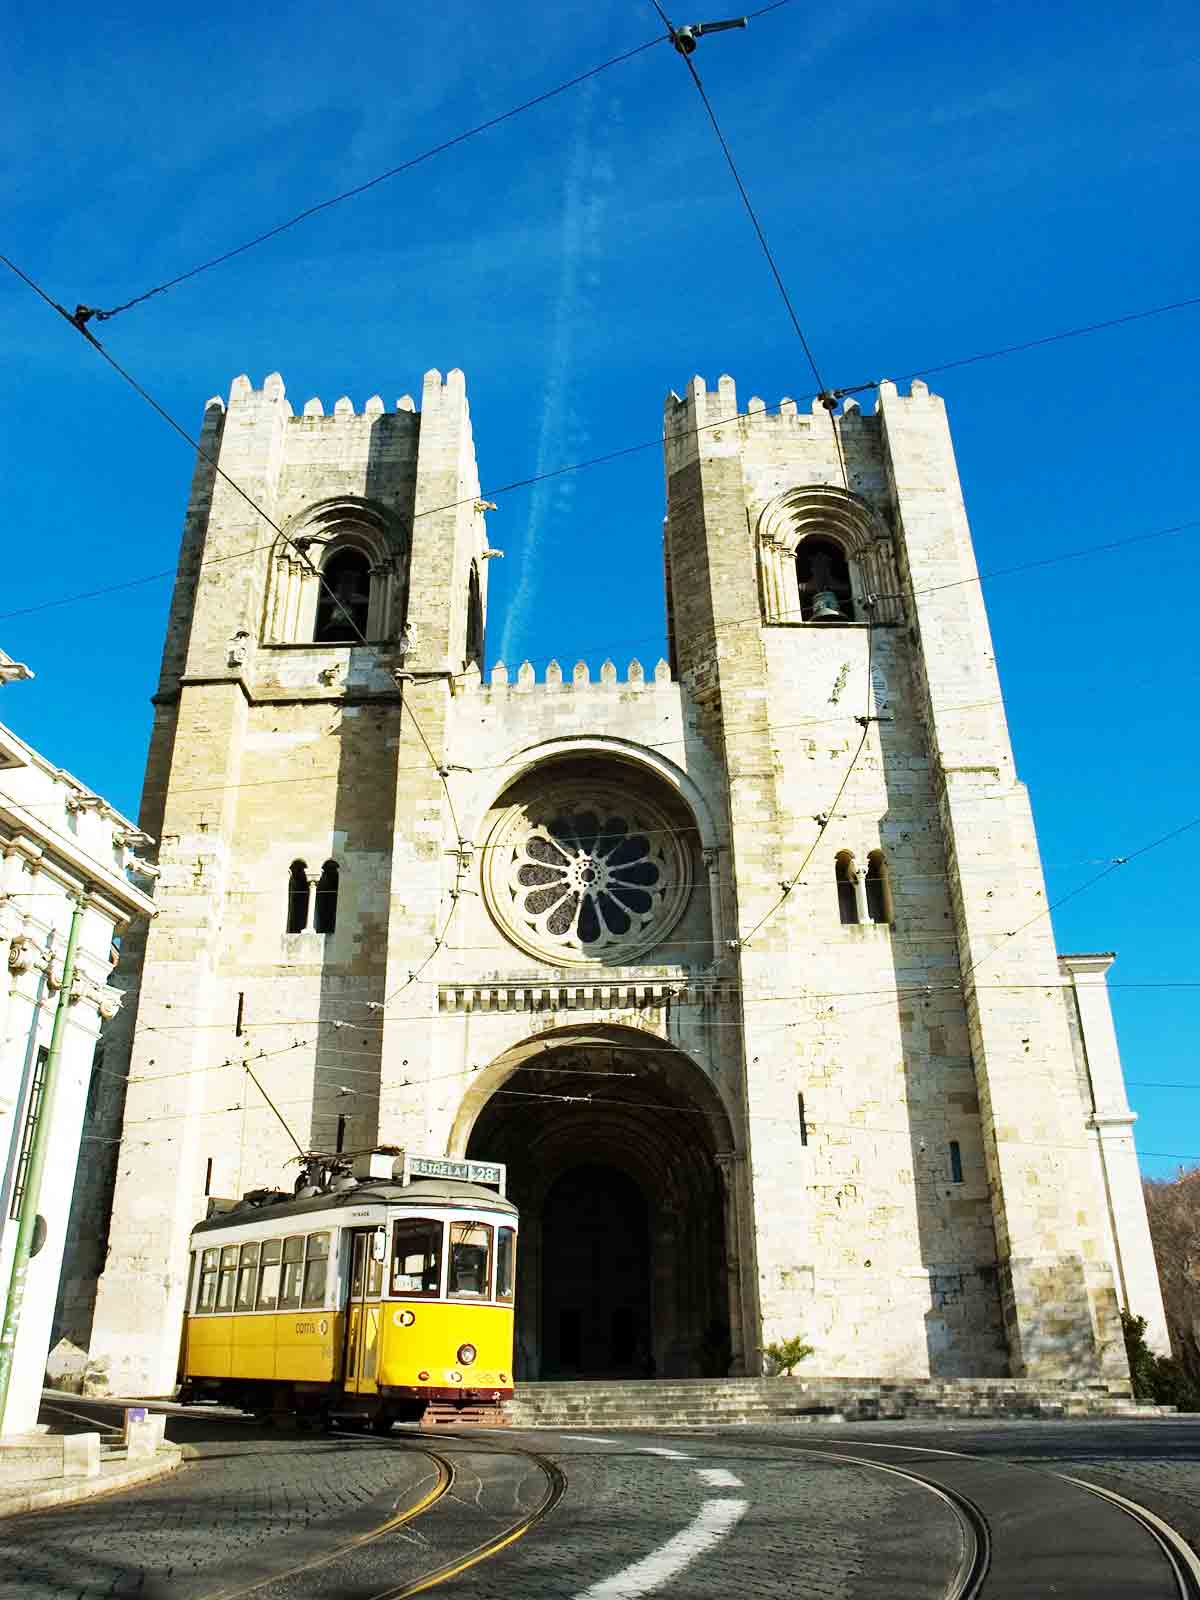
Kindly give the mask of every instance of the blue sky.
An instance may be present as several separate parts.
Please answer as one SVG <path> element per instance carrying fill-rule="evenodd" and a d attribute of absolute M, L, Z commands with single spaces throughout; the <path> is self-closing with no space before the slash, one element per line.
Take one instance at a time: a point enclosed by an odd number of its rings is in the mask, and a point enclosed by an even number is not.
<path fill-rule="evenodd" d="M 189 428 L 237 373 L 283 372 L 291 399 L 415 395 L 426 367 L 465 369 L 485 488 L 658 436 L 664 392 L 725 371 L 769 403 L 811 391 L 808 372 L 681 62 L 664 45 L 104 326 L 107 346 Z M 702 41 L 697 59 L 827 381 L 852 385 L 1198 293 L 1200 18 L 1189 3 L 1048 7 L 1019 1 L 1001 9 L 942 4 L 787 5 L 736 33 Z M 14 4 L 3 87 L 6 249 L 61 302 L 108 306 L 659 32 L 649 5 L 602 0 L 555 5 L 291 5 L 286 14 L 215 3 L 196 12 L 133 3 L 103 17 L 71 0 L 54 10 Z M 1116 552 L 993 580 L 985 586 L 1021 773 L 1031 787 L 1052 899 L 1198 813 L 1195 530 Z M 948 403 L 982 570 L 1004 567 L 1197 519 L 1193 399 L 1200 307 L 934 379 Z M 14 278 L 0 283 L 9 530 L 1 613 L 173 569 L 191 467 L 185 446 Z M 661 455 L 651 449 L 501 497 L 488 529 L 508 557 L 493 567 L 489 657 L 653 661 L 663 649 Z M 1054 917 L 1060 949 L 1117 949 L 1113 995 L 1146 1171 L 1164 1175 L 1200 1153 L 1200 922 L 1195 913 L 1200 830 L 1109 876 Z M 39 675 L 4 694 L 3 720 L 127 811 L 135 812 L 169 583 L 164 579 L 111 596 L 0 618 L 0 644 Z"/>

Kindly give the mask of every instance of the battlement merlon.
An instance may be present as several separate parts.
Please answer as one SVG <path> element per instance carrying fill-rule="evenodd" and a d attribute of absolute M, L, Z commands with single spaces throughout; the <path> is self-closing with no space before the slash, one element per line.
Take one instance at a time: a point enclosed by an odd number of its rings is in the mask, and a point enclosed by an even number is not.
<path fill-rule="evenodd" d="M 865 415 L 857 398 L 847 395 L 832 414 L 818 397 L 802 406 L 794 399 L 785 395 L 771 408 L 758 396 L 750 396 L 743 413 L 738 410 L 736 386 L 732 377 L 721 375 L 716 390 L 709 390 L 703 377 L 693 377 L 682 397 L 671 391 L 664 405 L 664 445 L 668 477 L 699 457 L 710 458 L 737 453 L 739 448 L 757 441 L 780 441 L 828 429 L 830 418 L 840 438 L 843 430 L 879 426 L 885 393 L 895 402 L 944 409 L 942 398 L 932 395 L 921 380 L 913 380 L 909 396 L 899 396 L 896 385 L 888 379 L 879 383 L 876 404 Z"/>
<path fill-rule="evenodd" d="M 599 670 L 599 678 L 593 679 L 588 664 L 581 660 L 576 662 L 569 676 L 565 675 L 558 661 L 552 658 L 547 664 L 543 681 L 539 683 L 534 665 L 528 660 L 521 662 L 514 680 L 506 663 L 499 661 L 491 669 L 488 683 L 473 675 L 464 680 L 459 689 L 503 696 L 543 690 L 552 694 L 593 689 L 599 693 L 620 689 L 637 693 L 647 688 L 675 687 L 669 664 L 660 658 L 649 676 L 639 659 L 633 658 L 629 663 L 623 681 L 611 658 L 606 658 Z"/>

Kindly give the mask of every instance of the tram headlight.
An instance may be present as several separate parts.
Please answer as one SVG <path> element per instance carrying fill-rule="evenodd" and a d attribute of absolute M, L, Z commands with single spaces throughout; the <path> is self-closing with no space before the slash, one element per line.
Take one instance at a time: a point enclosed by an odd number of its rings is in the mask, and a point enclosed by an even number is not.
<path fill-rule="evenodd" d="M 476 1360 L 477 1354 L 476 1348 L 471 1343 L 464 1343 L 459 1348 L 457 1352 L 457 1360 L 460 1365 L 467 1366 L 471 1365 Z"/>

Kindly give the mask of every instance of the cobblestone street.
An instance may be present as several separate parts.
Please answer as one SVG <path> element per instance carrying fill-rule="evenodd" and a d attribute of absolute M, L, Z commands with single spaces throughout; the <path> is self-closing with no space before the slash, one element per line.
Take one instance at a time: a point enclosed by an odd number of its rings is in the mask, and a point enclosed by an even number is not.
<path fill-rule="evenodd" d="M 0 1600 L 142 1596 L 150 1600 L 221 1600 L 253 1591 L 264 1600 L 397 1600 L 436 1575 L 441 1593 L 475 1600 L 629 1600 L 646 1593 L 710 1597 L 932 1600 L 948 1594 L 1170 1597 L 1182 1593 L 1148 1529 L 1061 1475 L 1111 1488 L 1165 1520 L 1196 1549 L 1200 1541 L 1200 1422 L 1187 1418 L 1142 1422 L 771 1425 L 667 1433 L 488 1430 L 471 1435 L 401 1433 L 389 1440 L 271 1430 L 228 1416 L 191 1412 L 170 1417 L 167 1432 L 189 1450 L 186 1466 L 159 1483 L 54 1512 L 9 1519 L 0 1528 Z M 991 1563 L 980 1587 L 960 1589 L 967 1544 L 963 1505 L 978 1513 Z M 394 1519 L 420 1502 L 424 1509 L 401 1526 Z"/>

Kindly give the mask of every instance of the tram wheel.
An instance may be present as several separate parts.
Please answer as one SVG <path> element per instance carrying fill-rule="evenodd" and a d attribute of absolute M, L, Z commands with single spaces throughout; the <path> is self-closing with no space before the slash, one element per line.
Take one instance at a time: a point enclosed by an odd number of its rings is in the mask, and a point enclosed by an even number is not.
<path fill-rule="evenodd" d="M 371 1425 L 372 1432 L 381 1436 L 389 1436 L 392 1431 L 395 1418 L 390 1412 L 378 1413 L 372 1420 Z"/>

